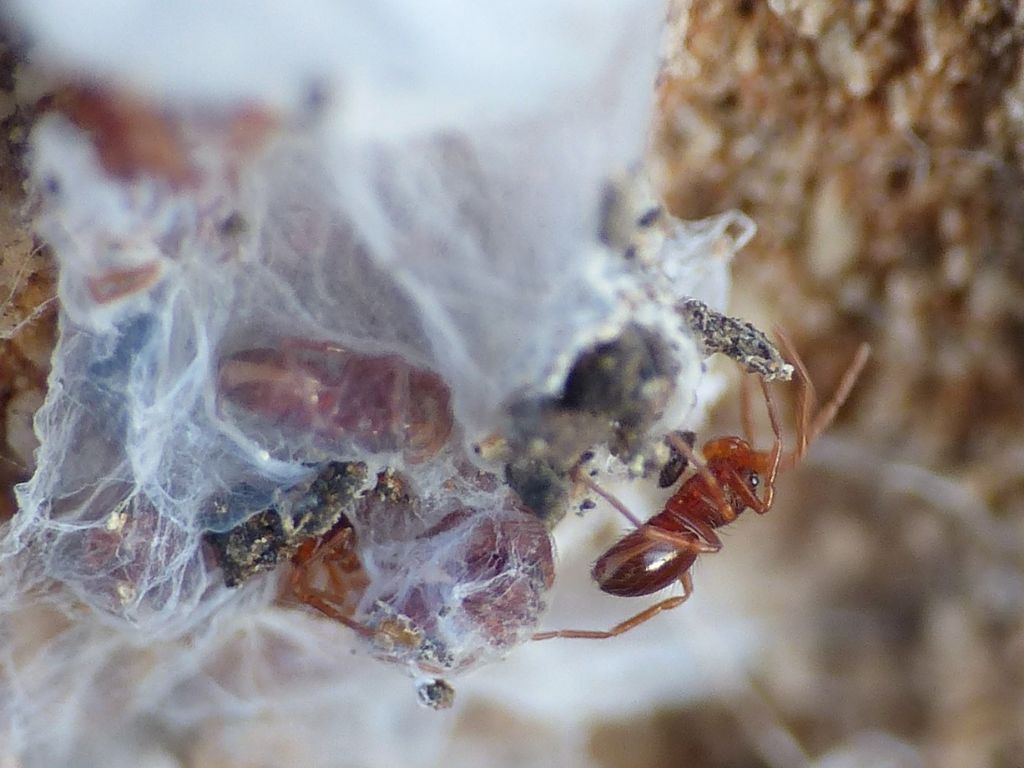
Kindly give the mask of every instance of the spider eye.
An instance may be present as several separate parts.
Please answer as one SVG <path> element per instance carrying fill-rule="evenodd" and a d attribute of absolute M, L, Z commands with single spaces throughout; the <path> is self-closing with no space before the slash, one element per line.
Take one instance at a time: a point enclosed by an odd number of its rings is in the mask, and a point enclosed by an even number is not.
<path fill-rule="evenodd" d="M 755 489 L 759 487 L 760 481 L 759 475 L 755 472 L 751 472 L 748 478 L 748 481 L 751 487 Z"/>

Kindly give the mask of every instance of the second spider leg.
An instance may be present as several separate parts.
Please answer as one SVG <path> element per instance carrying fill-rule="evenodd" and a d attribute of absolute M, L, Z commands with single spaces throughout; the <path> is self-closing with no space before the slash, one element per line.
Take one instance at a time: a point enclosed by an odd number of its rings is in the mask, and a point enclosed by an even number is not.
<path fill-rule="evenodd" d="M 331 603 L 333 597 L 329 594 L 316 589 L 310 589 L 296 596 L 304 603 L 312 607 L 328 618 L 335 620 L 363 636 L 373 638 L 376 633 L 372 628 L 345 615 L 333 607 Z"/>
<path fill-rule="evenodd" d="M 347 598 L 349 590 L 342 567 L 339 563 L 333 561 L 324 563 L 324 568 L 326 573 L 327 583 L 336 600 L 343 603 Z"/>

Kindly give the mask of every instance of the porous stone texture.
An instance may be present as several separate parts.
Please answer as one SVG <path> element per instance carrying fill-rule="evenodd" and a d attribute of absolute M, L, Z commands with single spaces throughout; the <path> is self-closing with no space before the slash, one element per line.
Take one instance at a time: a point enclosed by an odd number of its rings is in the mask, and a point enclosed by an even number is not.
<path fill-rule="evenodd" d="M 444 765 L 596 765 L 600 766 L 765 765 L 1016 766 L 1024 748 L 1024 416 L 1020 392 L 1024 366 L 1024 88 L 1021 41 L 1024 10 L 1019 3 L 976 0 L 948 3 L 901 0 L 836 3 L 819 0 L 677 0 L 672 7 L 653 146 L 673 214 L 689 219 L 739 207 L 756 221 L 760 230 L 736 264 L 732 313 L 768 328 L 776 322 L 790 333 L 821 393 L 828 393 L 862 339 L 873 344 L 873 359 L 835 427 L 816 444 L 804 466 L 783 478 L 770 515 L 738 524 L 722 553 L 702 559 L 696 577 L 697 598 L 682 613 L 725 604 L 767 627 L 745 691 L 655 714 L 589 724 L 584 756 L 555 719 L 465 696 Z M 17 158 L 23 129 L 10 109 L 12 61 L 7 55 L 0 81 L 0 240 L 6 328 L 21 329 L 0 343 L 0 382 L 10 456 L 21 467 L 28 459 L 24 413 L 41 400 L 53 319 L 24 324 L 53 294 L 52 272 L 27 235 Z M 221 752 L 224 732 L 260 737 L 282 759 L 294 740 L 255 721 L 211 724 L 168 765 L 240 765 L 236 754 Z M 729 397 L 717 430 L 735 432 L 734 400 Z M 628 700 L 636 693 L 624 677 L 620 688 L 603 694 Z M 4 490 L 19 473 L 0 460 Z M 582 646 L 565 653 L 587 659 L 596 651 Z M 658 617 L 667 629 L 677 617 Z"/>
<path fill-rule="evenodd" d="M 736 306 L 785 326 L 824 380 L 834 375 L 860 339 L 874 344 L 876 374 L 859 388 L 865 425 L 875 438 L 888 440 L 937 465 L 981 458 L 1022 438 L 1006 413 L 1019 414 L 1019 382 L 1024 366 L 1024 328 L 1019 307 L 1024 290 L 1024 177 L 1024 79 L 1021 66 L 1021 14 L 1016 3 L 971 2 L 952 4 L 901 1 L 836 4 L 809 0 L 713 2 L 676 3 L 675 37 L 661 85 L 656 149 L 663 164 L 663 184 L 674 212 L 688 219 L 735 206 L 754 217 L 760 231 L 737 266 Z"/>
<path fill-rule="evenodd" d="M 28 479 L 33 467 L 32 453 L 37 443 L 32 428 L 32 417 L 43 401 L 50 357 L 55 342 L 56 320 L 56 275 L 51 256 L 33 239 L 23 183 L 26 177 L 24 158 L 32 109 L 15 52 L 0 39 L 0 428 L 4 437 L 0 442 L 0 522 L 15 512 L 12 484 Z"/>
<path fill-rule="evenodd" d="M 826 765 L 874 764 L 884 756 L 896 765 L 1011 766 L 1023 752 L 1024 547 L 1024 242 L 1024 125 L 1023 8 L 1018 2 L 822 2 L 818 0 L 675 1 L 667 67 L 661 81 L 656 145 L 671 211 L 685 219 L 736 206 L 756 220 L 760 231 L 736 263 L 733 313 L 789 331 L 822 393 L 828 393 L 862 339 L 873 344 L 873 359 L 835 427 L 818 442 L 804 466 L 781 482 L 775 507 L 753 542 L 737 531 L 713 566 L 749 568 L 720 598 L 753 606 L 774 633 L 751 676 L 774 715 L 752 726 L 748 701 L 735 703 L 733 727 L 716 728 L 722 741 L 743 733 L 764 765 L 811 759 Z M 691 711 L 680 711 L 678 732 L 686 745 L 714 741 Z M 773 728 L 793 738 L 787 751 L 766 736 Z"/>

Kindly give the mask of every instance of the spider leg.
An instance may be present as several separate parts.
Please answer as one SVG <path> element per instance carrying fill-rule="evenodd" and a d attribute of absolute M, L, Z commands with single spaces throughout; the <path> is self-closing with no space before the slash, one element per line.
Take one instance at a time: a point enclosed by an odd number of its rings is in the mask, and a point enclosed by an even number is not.
<path fill-rule="evenodd" d="M 320 547 L 313 541 L 305 541 L 299 548 L 293 558 L 292 569 L 287 582 L 287 594 L 296 595 L 310 588 L 310 573 L 312 564 L 321 557 Z"/>
<path fill-rule="evenodd" d="M 372 628 L 341 613 L 331 605 L 333 597 L 328 593 L 315 589 L 310 589 L 296 597 L 303 603 L 310 606 L 329 618 L 337 621 L 363 636 L 373 638 L 376 633 Z"/>
<path fill-rule="evenodd" d="M 324 563 L 327 579 L 327 583 L 330 589 L 337 597 L 336 599 L 340 598 L 339 602 L 343 601 L 348 591 L 340 565 L 334 561 Z"/>

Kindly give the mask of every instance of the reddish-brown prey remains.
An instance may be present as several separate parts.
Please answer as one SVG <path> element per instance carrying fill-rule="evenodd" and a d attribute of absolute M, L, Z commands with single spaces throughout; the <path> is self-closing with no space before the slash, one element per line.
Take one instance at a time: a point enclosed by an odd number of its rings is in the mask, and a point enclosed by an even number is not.
<path fill-rule="evenodd" d="M 812 417 L 815 395 L 806 369 L 790 342 L 780 334 L 780 345 L 796 370 L 798 413 L 795 446 L 784 452 L 779 416 L 766 380 L 759 379 L 775 441 L 767 452 L 753 449 L 749 399 L 745 387 L 743 393 L 743 423 L 746 439 L 734 436 L 719 437 L 704 444 L 702 461 L 678 434 L 668 436 L 672 446 L 687 459 L 696 471 L 671 495 L 662 511 L 642 524 L 622 503 L 579 471 L 575 479 L 609 502 L 636 527 L 596 560 L 592 573 L 601 590 L 614 596 L 632 597 L 651 594 L 680 581 L 684 593 L 660 601 L 606 631 L 576 630 L 543 631 L 532 636 L 536 641 L 557 638 L 605 639 L 623 634 L 662 612 L 680 606 L 692 594 L 691 568 L 699 554 L 720 551 L 722 543 L 715 530 L 733 522 L 747 508 L 764 515 L 772 505 L 776 478 L 780 470 L 791 468 L 803 458 L 810 443 L 827 428 L 850 393 L 867 360 L 870 348 L 862 344 L 841 380 L 833 397 Z"/>

